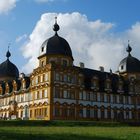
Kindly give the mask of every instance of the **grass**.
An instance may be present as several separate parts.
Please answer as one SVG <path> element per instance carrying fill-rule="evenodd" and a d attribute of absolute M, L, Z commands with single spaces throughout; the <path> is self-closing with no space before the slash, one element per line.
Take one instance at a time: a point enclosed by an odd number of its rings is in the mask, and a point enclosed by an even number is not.
<path fill-rule="evenodd" d="M 97 126 L 91 125 L 93 126 L 87 125 L 73 125 L 69 126 L 63 125 L 58 125 L 58 121 L 55 127 L 54 123 L 49 125 L 43 126 L 36 125 L 35 127 L 33 126 L 8 126 L 2 126 L 0 123 L 0 140 L 140 140 L 140 129 L 139 127 L 127 126 L 106 126 Z"/>

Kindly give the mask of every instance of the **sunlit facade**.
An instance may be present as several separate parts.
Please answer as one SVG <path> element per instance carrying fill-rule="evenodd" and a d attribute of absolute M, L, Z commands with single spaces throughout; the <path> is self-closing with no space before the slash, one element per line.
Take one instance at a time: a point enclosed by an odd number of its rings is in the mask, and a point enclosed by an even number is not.
<path fill-rule="evenodd" d="M 140 120 L 140 61 L 136 58 L 131 56 L 130 52 L 132 51 L 131 47 L 128 44 L 127 50 L 128 56 L 121 61 L 119 65 L 118 71 L 114 74 L 110 69 L 110 72 L 105 72 L 103 66 L 98 70 L 96 70 L 85 68 L 83 63 L 80 63 L 80 66 L 74 66 L 73 63 L 74 59 L 73 58 L 71 49 L 67 41 L 63 38 L 58 35 L 59 26 L 56 21 L 54 27 L 55 35 L 45 41 L 40 48 L 40 54 L 38 58 L 39 62 L 39 66 L 29 75 L 19 74 L 18 70 L 14 64 L 9 61 L 10 54 L 9 50 L 6 55 L 7 59 L 6 61 L 0 64 L 0 119 L 18 119 L 41 120 L 97 120 L 112 121 L 135 120 Z"/>

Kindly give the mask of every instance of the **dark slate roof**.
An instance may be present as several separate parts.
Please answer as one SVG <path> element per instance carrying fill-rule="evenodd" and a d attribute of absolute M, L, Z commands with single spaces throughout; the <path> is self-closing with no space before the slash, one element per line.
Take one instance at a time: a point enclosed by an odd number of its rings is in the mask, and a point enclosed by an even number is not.
<path fill-rule="evenodd" d="M 41 47 L 41 50 L 43 47 L 45 51 L 44 55 L 63 55 L 71 57 L 73 60 L 72 52 L 70 47 L 68 43 L 65 39 L 61 37 L 56 34 L 54 36 L 50 38 L 45 41 L 44 42 Z"/>
<path fill-rule="evenodd" d="M 0 77 L 7 77 L 18 78 L 19 76 L 19 72 L 17 67 L 11 62 L 10 61 L 8 58 L 7 60 L 0 64 Z"/>
<path fill-rule="evenodd" d="M 29 88 L 30 84 L 30 77 L 24 77 L 24 78 L 26 82 L 26 89 Z"/>
<path fill-rule="evenodd" d="M 99 80 L 99 90 L 100 92 L 104 92 L 105 90 L 105 81 L 108 79 L 112 80 L 111 81 L 111 88 L 113 93 L 117 93 L 119 79 L 121 79 L 123 82 L 123 91 L 124 89 L 125 93 L 128 93 L 128 82 L 123 79 L 123 77 L 116 74 L 107 72 L 103 72 L 91 69 L 85 68 L 75 67 L 79 69 L 79 72 L 83 74 L 84 75 L 84 79 L 85 87 L 88 91 L 88 88 L 90 91 L 91 87 L 91 81 L 93 77 L 93 76 L 97 76 Z"/>
<path fill-rule="evenodd" d="M 140 62 L 137 58 L 133 57 L 130 55 L 129 55 L 121 61 L 119 65 L 119 71 L 120 73 L 129 72 L 127 73 L 131 72 L 129 73 L 134 72 L 132 73 L 136 72 L 140 72 Z"/>
<path fill-rule="evenodd" d="M 0 83 L 2 87 L 3 91 L 2 95 L 6 94 L 5 93 L 6 83 L 8 83 L 9 87 L 9 92 L 10 94 L 13 90 L 13 83 L 12 82 L 14 81 L 9 81 L 7 82 L 0 82 Z M 19 91 L 20 93 L 21 89 L 21 85 L 22 87 L 21 83 L 21 79 L 16 79 L 15 82 L 16 80 L 17 87 L 17 91 Z M 30 77 L 24 77 L 25 83 L 26 83 L 26 87 L 24 88 L 28 89 L 30 85 Z"/>
<path fill-rule="evenodd" d="M 140 72 L 140 62 L 137 58 L 133 57 L 132 57 L 131 53 L 132 49 L 130 45 L 129 46 L 129 42 L 128 40 L 128 45 L 126 49 L 127 53 L 128 51 L 128 56 L 121 61 L 119 65 L 119 73 L 126 73 L 124 72 L 131 73 Z"/>

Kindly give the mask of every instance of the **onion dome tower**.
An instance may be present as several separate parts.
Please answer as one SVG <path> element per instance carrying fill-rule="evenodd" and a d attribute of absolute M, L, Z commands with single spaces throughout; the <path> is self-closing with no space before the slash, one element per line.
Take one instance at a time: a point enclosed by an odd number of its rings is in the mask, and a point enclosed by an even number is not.
<path fill-rule="evenodd" d="M 57 23 L 57 16 L 55 19 L 55 23 L 53 27 L 54 32 L 55 32 L 54 36 L 50 37 L 49 39 L 45 40 L 41 46 L 40 51 L 40 56 L 38 58 L 40 62 L 39 63 L 40 66 L 43 66 L 49 63 L 53 62 L 57 64 L 61 64 L 64 62 L 60 62 L 64 60 L 65 60 L 64 64 L 71 65 L 73 64 L 73 58 L 71 49 L 68 42 L 63 38 L 58 35 L 58 32 L 60 28 L 58 24 Z"/>
<path fill-rule="evenodd" d="M 6 54 L 7 60 L 0 64 L 0 82 L 5 81 L 10 81 L 18 78 L 19 76 L 19 72 L 17 66 L 16 68 L 16 64 L 15 66 L 12 62 L 11 63 L 9 59 L 11 55 L 11 54 L 9 50 L 9 46 L 8 49 L 8 50 Z"/>
<path fill-rule="evenodd" d="M 121 61 L 119 65 L 119 73 L 121 74 L 123 74 L 128 73 L 126 74 L 131 73 L 140 73 L 140 61 L 136 58 L 131 55 L 132 48 L 131 47 L 129 44 L 129 41 L 128 43 L 128 47 L 126 49 L 127 53 L 128 51 L 128 56 Z"/>

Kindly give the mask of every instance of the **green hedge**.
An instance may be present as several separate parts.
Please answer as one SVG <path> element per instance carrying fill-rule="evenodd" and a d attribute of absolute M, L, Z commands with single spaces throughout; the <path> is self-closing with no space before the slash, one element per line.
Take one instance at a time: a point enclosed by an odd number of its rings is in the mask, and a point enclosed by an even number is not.
<path fill-rule="evenodd" d="M 51 121 L 35 120 L 8 120 L 6 121 L 0 121 L 0 127 L 5 126 L 69 126 L 73 127 L 78 126 L 86 126 L 84 127 L 89 126 L 114 126 L 116 127 L 121 126 L 126 126 L 130 125 L 127 123 L 111 122 L 105 122 L 89 121 Z"/>

